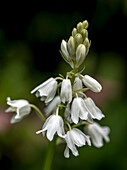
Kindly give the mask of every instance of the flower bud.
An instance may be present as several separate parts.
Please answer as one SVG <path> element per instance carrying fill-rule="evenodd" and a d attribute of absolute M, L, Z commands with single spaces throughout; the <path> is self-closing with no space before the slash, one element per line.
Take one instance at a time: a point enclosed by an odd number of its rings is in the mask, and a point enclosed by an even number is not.
<path fill-rule="evenodd" d="M 67 44 L 65 40 L 62 40 L 61 45 L 61 49 L 63 56 L 64 54 L 65 60 L 66 62 L 70 64 L 73 69 L 73 63 L 71 58 L 68 52 L 67 48 Z"/>
<path fill-rule="evenodd" d="M 89 47 L 90 43 L 89 44 L 89 40 L 86 36 L 86 38 L 83 43 L 86 47 L 87 49 Z"/>
<path fill-rule="evenodd" d="M 77 61 L 76 66 L 78 67 L 82 64 L 85 58 L 86 51 L 86 47 L 82 44 L 81 44 L 77 47 L 76 54 L 76 63 Z"/>
<path fill-rule="evenodd" d="M 78 77 L 76 77 L 74 82 L 73 89 L 82 89 L 83 88 L 81 79 Z"/>
<path fill-rule="evenodd" d="M 82 29 L 81 33 L 84 40 L 85 39 L 86 39 L 87 36 L 88 38 L 88 31 L 86 29 Z"/>
<path fill-rule="evenodd" d="M 86 49 L 86 55 L 87 55 L 89 51 L 90 45 L 89 38 L 88 40 L 87 36 L 83 43 L 85 45 Z"/>
<path fill-rule="evenodd" d="M 77 47 L 80 43 L 81 45 L 83 41 L 82 35 L 79 33 L 78 32 L 75 36 L 75 42 Z"/>
<path fill-rule="evenodd" d="M 86 19 L 85 22 L 84 20 L 82 24 L 83 28 L 87 29 L 88 27 L 88 21 Z"/>
<path fill-rule="evenodd" d="M 75 52 L 75 41 L 73 37 L 71 36 L 68 41 L 67 48 L 68 46 L 68 51 L 71 57 L 73 57 L 73 56 Z"/>
<path fill-rule="evenodd" d="M 65 40 L 62 40 L 61 45 L 61 50 L 65 58 L 69 61 L 70 61 L 70 57 L 67 49 L 67 44 Z"/>
<path fill-rule="evenodd" d="M 82 80 L 85 86 L 87 87 L 92 91 L 97 93 L 101 91 L 102 89 L 102 87 L 99 82 L 98 82 L 93 78 L 88 75 L 85 75 Z"/>
<path fill-rule="evenodd" d="M 74 38 L 77 33 L 77 29 L 75 28 L 73 28 L 72 33 L 72 35 Z"/>
<path fill-rule="evenodd" d="M 81 33 L 82 27 L 82 23 L 80 21 L 77 25 L 77 29 L 79 33 Z"/>

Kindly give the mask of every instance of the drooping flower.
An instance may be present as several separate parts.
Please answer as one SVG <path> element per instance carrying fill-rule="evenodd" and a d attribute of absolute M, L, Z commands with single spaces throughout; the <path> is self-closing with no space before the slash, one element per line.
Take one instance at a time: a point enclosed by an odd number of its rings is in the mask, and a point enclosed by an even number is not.
<path fill-rule="evenodd" d="M 69 149 L 71 150 L 74 156 L 78 156 L 79 154 L 77 149 L 76 146 L 80 147 L 84 145 L 86 145 L 86 141 L 90 147 L 91 143 L 89 137 L 90 136 L 85 135 L 83 132 L 76 128 L 71 129 L 73 130 L 68 131 L 66 135 L 65 140 L 67 144 L 66 148 L 64 152 L 64 156 L 67 158 L 69 158 L 70 154 L 69 156 Z"/>
<path fill-rule="evenodd" d="M 81 97 L 77 97 L 76 99 L 75 97 L 72 103 L 71 112 L 71 118 L 74 123 L 77 124 L 79 120 L 79 118 L 83 120 L 87 120 L 88 116 L 88 112 L 85 105 L 84 101 Z"/>
<path fill-rule="evenodd" d="M 98 93 L 99 92 L 102 90 L 102 87 L 99 82 L 98 82 L 93 78 L 88 75 L 85 75 L 82 80 L 85 86 L 87 87 L 94 92 Z"/>
<path fill-rule="evenodd" d="M 46 115 L 47 116 L 53 112 L 56 111 L 57 105 L 61 103 L 60 97 L 58 96 L 56 96 L 49 104 L 45 109 Z"/>
<path fill-rule="evenodd" d="M 104 116 L 105 117 L 101 110 L 96 106 L 93 100 L 89 97 L 88 97 L 85 99 L 84 100 L 86 107 L 86 109 L 88 113 L 88 121 L 92 123 L 93 121 L 93 119 L 101 120 Z"/>
<path fill-rule="evenodd" d="M 97 123 L 92 123 L 94 124 L 86 125 L 84 131 L 85 129 L 85 131 L 90 137 L 94 146 L 99 148 L 103 146 L 103 139 L 107 142 L 111 141 L 110 140 L 108 136 L 110 132 L 110 128 L 106 126 L 103 127 L 101 126 Z"/>
<path fill-rule="evenodd" d="M 62 81 L 61 90 L 60 97 L 62 102 L 65 103 L 65 102 L 69 102 L 69 104 L 72 100 L 72 90 L 71 83 L 69 79 L 65 79 Z"/>
<path fill-rule="evenodd" d="M 47 138 L 51 141 L 52 141 L 55 134 L 57 131 L 58 136 L 63 137 L 65 136 L 64 125 L 62 117 L 58 115 L 53 115 L 49 116 L 46 120 L 46 121 L 43 126 L 42 128 L 43 129 L 37 132 L 36 133 L 38 134 L 42 132 L 43 134 L 44 135 L 45 135 L 45 131 L 47 131 Z"/>
<path fill-rule="evenodd" d="M 40 85 L 38 86 L 33 90 L 30 92 L 32 93 L 36 92 L 36 96 L 39 97 L 41 97 L 41 100 L 44 101 L 46 102 L 44 103 L 49 103 L 54 97 L 56 93 L 57 87 L 57 81 L 53 78 L 52 77 L 50 78 L 46 81 Z"/>
<path fill-rule="evenodd" d="M 23 118 L 24 117 L 28 115 L 30 113 L 31 109 L 31 108 L 28 101 L 23 99 L 15 100 L 11 100 L 11 99 L 9 96 L 7 99 L 7 104 L 10 106 L 7 110 L 6 108 L 6 112 L 17 112 L 15 113 L 17 114 L 12 117 L 10 122 L 13 124 L 14 123 L 16 123 L 22 120 Z"/>

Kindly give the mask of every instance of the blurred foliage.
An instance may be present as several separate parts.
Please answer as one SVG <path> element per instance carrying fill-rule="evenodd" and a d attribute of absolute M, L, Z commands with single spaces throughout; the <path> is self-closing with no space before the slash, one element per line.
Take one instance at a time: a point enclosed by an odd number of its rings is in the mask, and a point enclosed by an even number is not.
<path fill-rule="evenodd" d="M 43 106 L 41 102 L 29 93 L 34 87 L 41 83 L 49 77 L 58 75 L 58 73 L 65 75 L 65 72 L 70 70 L 70 68 L 62 59 L 59 52 L 61 40 L 68 38 L 73 27 L 80 21 L 87 19 L 90 23 L 89 32 L 89 37 L 92 42 L 89 54 L 86 59 L 85 64 L 86 68 L 82 74 L 88 74 L 97 77 L 101 82 L 103 86 L 103 92 L 100 94 L 92 94 L 93 97 L 106 116 L 101 122 L 102 125 L 108 125 L 111 129 L 110 137 L 111 141 L 102 148 L 98 149 L 86 146 L 82 148 L 79 148 L 80 156 L 75 158 L 72 154 L 70 159 L 64 159 L 63 153 L 66 145 L 61 145 L 57 146 L 53 167 L 54 170 L 61 169 L 71 169 L 75 170 L 79 169 L 84 170 L 105 170 L 109 169 L 116 170 L 127 170 L 127 149 L 126 145 L 127 139 L 126 131 L 127 127 L 127 106 L 126 89 L 127 77 L 126 70 L 127 66 L 126 43 L 123 42 L 126 40 L 127 20 L 127 0 L 91 0 L 82 2 L 80 6 L 76 4 L 67 5 L 64 2 L 59 8 L 55 8 L 50 4 L 45 4 L 42 8 L 42 6 L 30 8 L 21 7 L 21 11 L 18 6 L 14 11 L 10 7 L 10 11 L 6 8 L 0 17 L 0 101 L 0 116 L 1 120 L 0 131 L 0 169 L 4 164 L 4 169 L 15 170 L 30 170 L 41 169 L 46 152 L 47 140 L 42 137 L 42 135 L 36 135 L 35 133 L 42 125 L 39 119 L 33 113 L 18 124 L 10 125 L 9 121 L 12 114 L 4 113 L 3 109 L 7 107 L 6 102 L 6 97 L 10 96 L 13 99 L 23 98 L 27 99 L 31 102 L 37 103 L 42 110 Z M 6 122 L 6 126 L 5 128 L 4 122 Z"/>

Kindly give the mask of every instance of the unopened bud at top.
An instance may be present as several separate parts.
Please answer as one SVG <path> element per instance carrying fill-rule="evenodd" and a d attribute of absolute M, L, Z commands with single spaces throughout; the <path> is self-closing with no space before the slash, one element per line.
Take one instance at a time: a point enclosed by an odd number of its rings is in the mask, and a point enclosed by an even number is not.
<path fill-rule="evenodd" d="M 86 29 L 82 29 L 81 33 L 84 40 L 85 40 L 86 36 L 88 39 L 88 31 Z"/>
<path fill-rule="evenodd" d="M 87 48 L 88 48 L 90 43 L 89 44 L 89 40 L 86 36 L 86 38 L 83 43 L 86 47 Z"/>
<path fill-rule="evenodd" d="M 77 29 L 75 28 L 73 28 L 72 33 L 72 35 L 74 38 L 77 33 Z"/>
<path fill-rule="evenodd" d="M 83 27 L 81 22 L 80 21 L 77 25 L 77 29 L 80 34 L 81 32 Z"/>
<path fill-rule="evenodd" d="M 88 21 L 86 19 L 85 22 L 84 20 L 82 24 L 83 28 L 87 29 L 88 27 Z"/>
<path fill-rule="evenodd" d="M 86 54 L 86 48 L 83 44 L 79 44 L 78 48 L 77 46 L 76 55 L 76 60 L 77 64 L 76 62 L 76 67 L 79 67 L 83 62 L 85 58 Z"/>
<path fill-rule="evenodd" d="M 75 42 L 77 47 L 78 45 L 83 43 L 83 39 L 81 34 L 79 33 L 78 32 L 75 36 Z"/>
<path fill-rule="evenodd" d="M 77 68 L 81 65 L 88 53 L 89 52 L 90 44 L 88 37 L 88 33 L 87 29 L 88 27 L 88 23 L 85 19 L 85 21 L 81 22 L 78 23 L 76 27 L 77 28 L 73 28 L 72 33 L 72 34 L 69 39 L 68 42 L 67 42 L 63 40 L 62 41 L 61 46 L 62 56 L 67 63 L 70 64 L 70 65 L 73 69 L 75 65 Z"/>
<path fill-rule="evenodd" d="M 88 75 L 85 75 L 83 79 L 82 80 L 85 86 L 87 87 L 94 92 L 98 93 L 99 92 L 102 90 L 102 87 L 100 83 L 98 82 L 93 78 Z"/>
<path fill-rule="evenodd" d="M 75 51 L 75 41 L 73 37 L 74 36 L 71 36 L 68 41 L 67 47 L 68 45 L 68 51 L 71 57 L 73 58 Z"/>
<path fill-rule="evenodd" d="M 86 49 L 86 55 L 87 55 L 89 51 L 90 45 L 89 38 L 88 40 L 87 36 L 83 43 L 85 45 Z"/>

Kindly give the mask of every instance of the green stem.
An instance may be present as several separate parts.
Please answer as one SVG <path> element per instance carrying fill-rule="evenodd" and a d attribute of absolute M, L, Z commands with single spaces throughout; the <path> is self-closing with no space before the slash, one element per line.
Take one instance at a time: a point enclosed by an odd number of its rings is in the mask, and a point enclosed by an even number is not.
<path fill-rule="evenodd" d="M 43 122 L 45 122 L 45 118 L 41 111 L 37 108 L 39 107 L 34 106 L 36 105 L 30 104 L 29 106 L 34 109 L 35 109 L 38 116 Z"/>
<path fill-rule="evenodd" d="M 74 92 L 83 91 L 84 92 L 90 89 L 88 88 L 84 88 L 80 89 L 73 89 Z"/>
<path fill-rule="evenodd" d="M 73 74 L 71 80 L 72 88 L 75 80 L 75 75 L 77 71 L 77 69 L 74 65 L 73 72 Z"/>
<path fill-rule="evenodd" d="M 86 121 L 82 121 L 82 123 L 79 123 L 72 126 L 72 128 L 74 128 L 84 125 L 90 125 L 90 123 Z"/>
<path fill-rule="evenodd" d="M 68 121 L 64 120 L 64 121 L 67 125 L 70 131 L 72 129 L 71 126 Z"/>
<path fill-rule="evenodd" d="M 55 148 L 57 136 L 54 136 L 54 139 L 51 141 L 49 141 L 47 152 L 44 164 L 42 168 L 44 170 L 51 170 L 51 168 L 54 156 L 55 150 Z"/>

